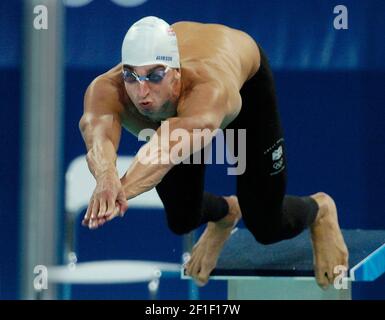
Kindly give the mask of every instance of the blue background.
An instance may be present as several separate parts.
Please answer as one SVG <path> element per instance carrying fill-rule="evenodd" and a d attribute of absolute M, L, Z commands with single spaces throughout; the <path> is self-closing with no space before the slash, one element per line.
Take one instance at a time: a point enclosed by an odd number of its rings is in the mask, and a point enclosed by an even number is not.
<path fill-rule="evenodd" d="M 271 0 L 252 1 L 240 0 L 235 3 L 229 0 L 201 1 L 149 0 L 139 7 L 129 8 L 119 6 L 109 0 L 95 0 L 83 7 L 66 9 L 65 52 L 64 172 L 71 160 L 86 151 L 76 125 L 81 115 L 84 90 L 93 78 L 119 62 L 121 42 L 129 26 L 138 19 L 148 15 L 160 16 L 171 24 L 177 21 L 186 20 L 224 24 L 248 32 L 264 48 L 269 57 L 274 72 L 280 109 L 285 133 L 288 161 L 288 193 L 302 195 L 323 191 L 330 193 L 335 199 L 339 209 L 340 224 L 344 228 L 385 229 L 383 202 L 385 182 L 383 164 L 385 157 L 384 110 L 385 90 L 385 2 L 380 0 L 357 1 L 347 0 L 342 3 L 348 8 L 348 30 L 333 29 L 334 8 L 340 2 L 327 0 L 297 1 Z M 0 159 L 0 253 L 0 299 L 17 299 L 19 295 L 20 242 L 19 225 L 20 189 L 21 107 L 21 64 L 23 43 L 22 26 L 22 1 L 0 1 L 0 98 L 0 144 L 3 155 Z M 97 259 L 118 259 L 131 258 L 180 262 L 182 239 L 168 231 L 162 211 L 130 210 L 123 220 L 114 221 L 97 231 L 79 228 L 79 261 Z M 147 288 L 143 285 L 115 286 L 74 287 L 74 297 L 102 299 L 111 298 L 147 298 Z M 234 179 L 225 175 L 224 166 L 209 166 L 206 183 L 209 190 L 222 194 L 234 191 Z M 359 299 L 385 299 L 385 276 L 373 283 L 354 284 L 353 297 Z M 160 297 L 166 299 L 187 298 L 187 284 L 178 280 L 163 280 L 160 287 Z M 226 298 L 225 283 L 213 282 L 201 290 L 202 298 Z M 123 133 L 120 154 L 135 154 L 139 143 L 127 133 Z"/>

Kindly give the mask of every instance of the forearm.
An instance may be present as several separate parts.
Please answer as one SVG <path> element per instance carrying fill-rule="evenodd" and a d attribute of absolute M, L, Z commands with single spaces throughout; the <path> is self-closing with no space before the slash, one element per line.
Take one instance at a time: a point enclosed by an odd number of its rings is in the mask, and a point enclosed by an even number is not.
<path fill-rule="evenodd" d="M 116 165 L 116 161 L 117 157 L 115 148 L 112 142 L 108 139 L 99 140 L 94 142 L 89 149 L 87 153 L 87 157 L 86 157 L 89 169 L 95 178 L 97 180 L 102 174 L 106 173 L 110 173 L 117 174 Z"/>
<path fill-rule="evenodd" d="M 135 157 L 134 161 L 122 179 L 122 183 L 127 199 L 132 198 L 155 187 L 162 179 L 172 167 L 187 158 L 193 153 L 198 151 L 210 143 L 215 132 L 212 127 L 200 121 L 183 120 L 165 121 L 153 136 L 148 143 L 141 148 Z M 193 129 L 203 129 L 199 135 Z"/>
<path fill-rule="evenodd" d="M 124 176 L 121 180 L 124 192 L 128 200 L 133 198 L 144 192 L 148 191 L 155 187 L 162 179 L 172 167 L 174 164 L 161 164 L 157 163 L 151 164 L 144 164 L 139 161 L 138 157 L 135 157 L 134 161 Z"/>

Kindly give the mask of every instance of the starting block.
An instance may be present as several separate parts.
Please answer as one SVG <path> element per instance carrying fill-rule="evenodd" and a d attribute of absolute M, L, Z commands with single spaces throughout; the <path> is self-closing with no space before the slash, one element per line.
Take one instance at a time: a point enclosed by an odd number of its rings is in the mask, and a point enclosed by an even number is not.
<path fill-rule="evenodd" d="M 349 253 L 349 270 L 337 269 L 337 278 L 334 286 L 332 285 L 326 290 L 321 289 L 317 284 L 314 276 L 313 263 L 313 254 L 309 230 L 305 231 L 295 238 L 268 245 L 262 245 L 258 243 L 247 229 L 235 229 L 231 237 L 226 243 L 218 260 L 217 266 L 210 275 L 210 281 L 217 280 L 225 280 L 228 284 L 228 300 L 235 300 L 239 299 L 250 300 L 347 300 L 351 299 L 352 281 L 373 281 L 382 275 L 385 271 L 385 230 L 342 230 Z M 182 278 L 187 279 L 191 278 L 182 273 Z"/>

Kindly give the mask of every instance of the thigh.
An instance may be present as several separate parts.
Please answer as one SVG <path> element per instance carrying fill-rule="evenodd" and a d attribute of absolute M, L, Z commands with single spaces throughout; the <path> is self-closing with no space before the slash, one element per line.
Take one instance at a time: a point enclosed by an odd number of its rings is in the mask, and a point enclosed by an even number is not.
<path fill-rule="evenodd" d="M 185 164 L 181 163 L 173 167 L 156 187 L 156 189 L 164 205 L 168 217 L 175 215 L 188 217 L 199 215 L 201 211 L 204 185 L 205 164 Z"/>
<path fill-rule="evenodd" d="M 286 187 L 286 156 L 284 140 L 278 108 L 273 76 L 265 54 L 261 50 L 261 65 L 259 70 L 253 78 L 246 82 L 241 90 L 242 102 L 242 109 L 239 115 L 231 125 L 232 128 L 246 128 L 246 171 L 237 177 L 237 194 L 245 223 L 256 224 L 256 218 L 272 220 L 280 218 L 282 204 Z"/>

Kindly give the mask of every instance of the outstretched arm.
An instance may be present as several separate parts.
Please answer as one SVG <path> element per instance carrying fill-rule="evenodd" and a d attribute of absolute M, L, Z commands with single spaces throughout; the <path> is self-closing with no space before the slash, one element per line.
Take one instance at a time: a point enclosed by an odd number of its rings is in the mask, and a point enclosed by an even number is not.
<path fill-rule="evenodd" d="M 96 179 L 97 185 L 91 199 L 84 219 L 82 224 L 91 227 L 96 227 L 98 218 L 100 224 L 104 223 L 106 217 L 119 213 L 119 208 L 122 215 L 127 208 L 127 201 L 116 168 L 117 151 L 121 134 L 121 129 L 120 114 L 122 107 L 116 86 L 108 79 L 101 77 L 97 77 L 90 85 L 85 93 L 84 104 L 84 113 L 79 123 L 79 127 L 87 149 L 87 161 L 90 171 Z"/>

